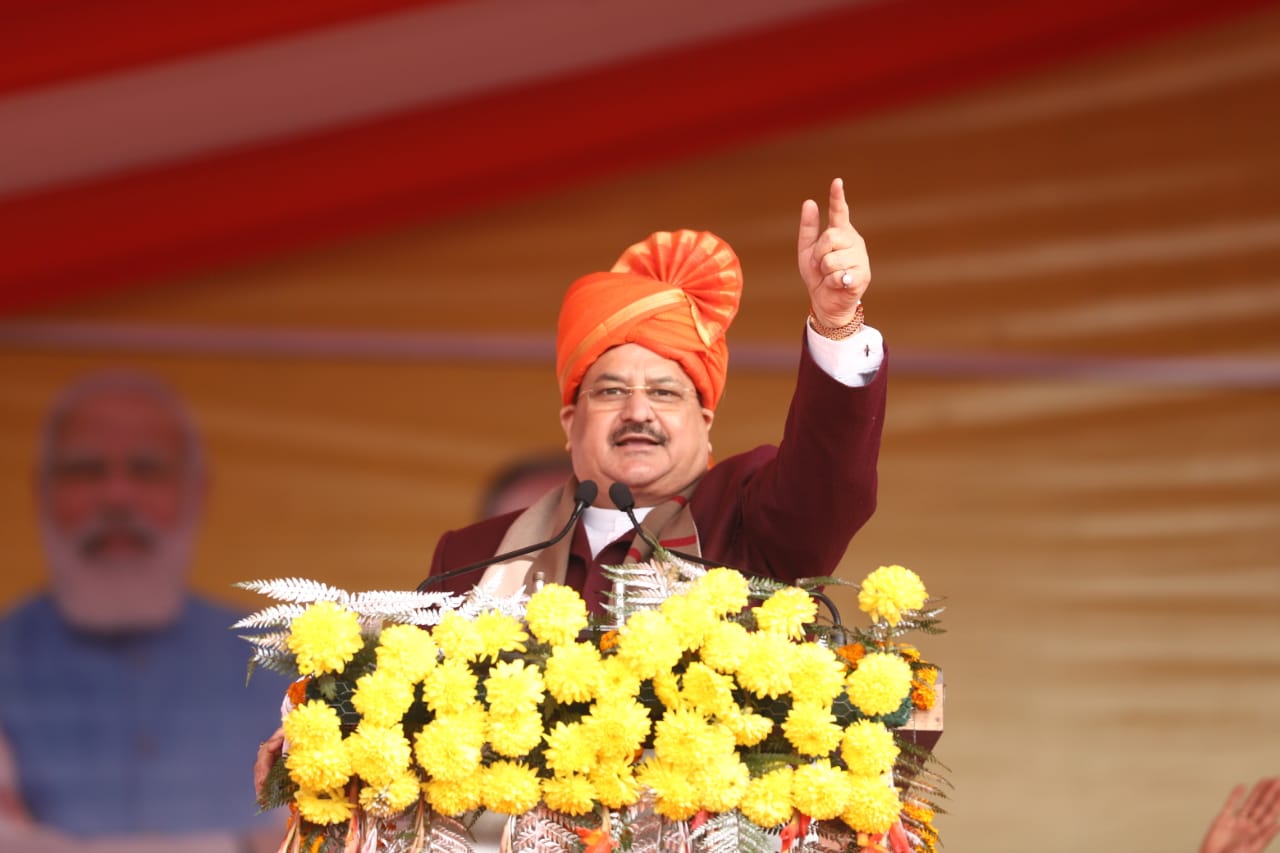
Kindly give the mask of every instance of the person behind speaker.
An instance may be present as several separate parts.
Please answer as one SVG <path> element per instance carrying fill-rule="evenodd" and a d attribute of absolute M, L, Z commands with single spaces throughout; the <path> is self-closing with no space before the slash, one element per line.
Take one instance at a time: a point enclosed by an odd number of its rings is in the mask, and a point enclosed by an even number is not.
<path fill-rule="evenodd" d="M 48 589 L 12 606 L 0 621 L 0 833 L 0 849 L 40 853 L 79 851 L 146 853 L 215 853 L 276 849 L 284 826 L 281 815 L 260 815 L 244 780 L 243 757 L 276 722 L 284 679 L 261 671 L 245 686 L 249 647 L 228 628 L 241 614 L 196 595 L 189 586 L 189 568 L 207 488 L 206 454 L 193 420 L 172 389 L 148 373 L 119 371 L 93 374 L 70 384 L 46 416 L 35 476 L 36 503 L 48 571 Z"/>

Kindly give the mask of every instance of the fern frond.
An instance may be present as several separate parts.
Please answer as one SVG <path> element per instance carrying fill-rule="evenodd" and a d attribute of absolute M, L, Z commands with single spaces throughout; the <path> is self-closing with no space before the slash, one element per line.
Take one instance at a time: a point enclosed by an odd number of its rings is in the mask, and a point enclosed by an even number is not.
<path fill-rule="evenodd" d="M 233 585 L 279 600 L 300 603 L 307 602 L 330 601 L 344 603 L 350 598 L 350 594 L 344 590 L 318 581 L 295 577 L 266 580 L 260 580 L 241 582 Z"/>
<path fill-rule="evenodd" d="M 270 767 L 264 781 L 258 800 L 259 809 L 264 812 L 283 806 L 289 805 L 298 789 L 297 784 L 293 782 L 286 768 L 284 757 L 280 756 Z"/>
<path fill-rule="evenodd" d="M 230 626 L 232 629 L 285 627 L 296 617 L 300 615 L 305 611 L 306 607 L 301 604 L 277 604 L 255 612 L 246 616 Z"/>
<path fill-rule="evenodd" d="M 787 588 L 791 585 L 775 579 L 754 576 L 749 576 L 748 581 L 748 596 L 753 599 L 763 600 L 768 598 L 781 589 Z"/>
<path fill-rule="evenodd" d="M 690 834 L 691 846 L 702 853 L 769 853 L 772 849 L 770 838 L 765 830 L 743 817 L 740 812 L 735 811 L 714 815 Z"/>
<path fill-rule="evenodd" d="M 450 608 L 460 603 L 462 597 L 446 592 L 428 592 L 396 590 L 376 590 L 360 592 L 352 595 L 346 606 L 358 614 L 373 616 L 377 615 L 386 616 L 426 609 Z"/>
<path fill-rule="evenodd" d="M 932 750 L 919 745 L 909 739 L 903 731 L 895 732 L 895 740 L 902 754 L 902 760 L 911 760 L 914 765 L 922 768 L 932 766 L 940 767 L 946 773 L 952 772 L 950 768 L 938 759 Z"/>
<path fill-rule="evenodd" d="M 296 678 L 298 674 L 296 656 L 291 653 L 283 652 L 271 649 L 260 648 L 255 650 L 250 659 L 250 668 L 260 667 L 291 678 Z"/>
<path fill-rule="evenodd" d="M 822 820 L 813 822 L 800 847 L 801 853 L 857 853 L 861 849 L 857 842 L 857 833 L 839 820 Z"/>
<path fill-rule="evenodd" d="M 289 634 L 286 630 L 262 634 L 242 634 L 237 636 L 253 645 L 257 649 L 262 649 L 276 651 L 288 651 L 287 642 Z"/>
<path fill-rule="evenodd" d="M 523 615 L 529 597 L 523 592 L 518 592 L 511 597 L 495 595 L 477 586 L 453 608 L 461 616 L 468 619 L 475 619 L 480 613 L 490 610 L 495 611 L 520 619 Z"/>

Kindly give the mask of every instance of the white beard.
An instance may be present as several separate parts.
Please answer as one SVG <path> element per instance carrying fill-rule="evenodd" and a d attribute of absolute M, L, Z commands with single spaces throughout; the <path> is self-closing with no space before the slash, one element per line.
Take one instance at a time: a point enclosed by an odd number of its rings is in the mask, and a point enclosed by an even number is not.
<path fill-rule="evenodd" d="M 87 553 L 76 534 L 58 530 L 47 518 L 41 518 L 41 532 L 49 568 L 53 600 L 62 617 L 73 627 L 86 632 L 104 634 L 141 632 L 166 628 L 178 621 L 186 594 L 187 578 L 196 532 L 195 513 L 188 513 L 175 530 L 156 535 L 149 552 L 139 557 L 115 559 L 96 557 Z"/>

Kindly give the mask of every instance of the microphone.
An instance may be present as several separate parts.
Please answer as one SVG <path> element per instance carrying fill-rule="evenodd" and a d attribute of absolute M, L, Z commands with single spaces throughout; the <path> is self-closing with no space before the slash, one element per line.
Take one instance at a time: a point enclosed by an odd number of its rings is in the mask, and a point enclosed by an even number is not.
<path fill-rule="evenodd" d="M 677 553 L 665 548 L 644 529 L 634 514 L 635 500 L 631 491 L 625 483 L 615 482 L 609 487 L 609 497 L 618 509 L 625 513 L 636 534 L 651 547 L 654 553 Z M 710 565 L 695 557 L 694 561 L 706 565 Z"/>
<path fill-rule="evenodd" d="M 598 493 L 598 486 L 593 480 L 585 480 L 578 484 L 574 493 L 574 508 L 568 520 L 562 529 L 550 539 L 491 557 L 481 561 L 436 575 L 429 576 L 416 587 L 420 592 L 439 582 L 482 569 L 497 563 L 550 547 L 559 541 L 571 531 L 586 508 L 593 503 Z"/>
<path fill-rule="evenodd" d="M 609 497 L 620 511 L 624 512 L 634 529 L 636 534 L 652 548 L 655 554 L 665 553 L 710 568 L 730 568 L 745 576 L 775 581 L 779 579 L 766 576 L 707 560 L 699 556 L 664 547 L 641 526 L 634 513 L 635 499 L 626 483 L 616 482 L 609 487 Z M 833 601 L 823 593 L 817 590 L 804 590 L 812 597 L 822 602 L 831 613 L 834 625 L 842 625 L 840 614 Z"/>

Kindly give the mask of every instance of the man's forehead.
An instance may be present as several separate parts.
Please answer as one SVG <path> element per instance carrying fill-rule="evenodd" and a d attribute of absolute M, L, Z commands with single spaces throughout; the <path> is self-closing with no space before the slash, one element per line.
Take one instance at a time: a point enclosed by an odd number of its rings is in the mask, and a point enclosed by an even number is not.
<path fill-rule="evenodd" d="M 169 447 L 176 447 L 182 443 L 182 429 L 178 415 L 164 402 L 144 393 L 131 391 L 103 393 L 87 397 L 77 402 L 67 413 L 55 438 L 63 446 L 78 446 L 108 444 L 127 444 Z"/>
<path fill-rule="evenodd" d="M 598 358 L 587 371 L 584 377 L 584 382 L 590 382 L 603 378 L 629 379 L 640 373 L 648 381 L 667 379 L 689 383 L 690 379 L 679 363 L 664 357 L 642 345 L 629 343 L 609 349 Z"/>

